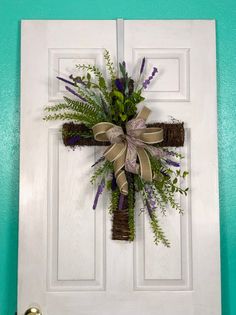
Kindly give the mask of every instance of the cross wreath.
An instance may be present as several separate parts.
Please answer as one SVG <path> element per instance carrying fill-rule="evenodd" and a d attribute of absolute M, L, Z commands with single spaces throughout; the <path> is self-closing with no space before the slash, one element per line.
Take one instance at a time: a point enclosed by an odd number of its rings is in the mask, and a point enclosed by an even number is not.
<path fill-rule="evenodd" d="M 96 66 L 86 65 L 78 65 L 79 69 L 87 72 L 87 76 L 71 76 L 67 79 L 61 77 L 57 78 L 66 84 L 65 89 L 73 95 L 73 99 L 64 96 L 65 103 L 45 107 L 50 114 L 43 119 L 48 120 L 73 120 L 63 124 L 62 137 L 65 146 L 73 147 L 78 146 L 107 146 L 102 156 L 94 165 L 102 164 L 99 172 L 95 171 L 95 179 L 100 176 L 101 181 L 94 199 L 93 210 L 97 207 L 98 200 L 105 187 L 111 190 L 111 205 L 113 218 L 112 235 L 113 240 L 133 241 L 135 234 L 134 222 L 135 202 L 135 191 L 140 192 L 143 197 L 143 202 L 148 212 L 153 230 L 155 244 L 161 242 L 169 248 L 169 242 L 160 228 L 156 214 L 159 204 L 163 211 L 169 202 L 172 207 L 181 212 L 181 208 L 175 201 L 175 193 L 179 192 L 186 195 L 188 188 L 182 189 L 178 184 L 178 178 L 184 178 L 188 172 L 174 171 L 169 167 L 180 167 L 179 163 L 172 159 L 179 156 L 175 151 L 167 148 L 184 146 L 184 124 L 180 122 L 164 123 L 146 123 L 151 110 L 147 107 L 142 105 L 140 110 L 137 105 L 143 101 L 142 91 L 147 88 L 158 71 L 155 66 L 148 78 L 142 82 L 146 60 L 143 58 L 140 70 L 139 78 L 136 83 L 128 74 L 125 62 L 119 63 L 120 74 L 117 73 L 110 58 L 109 52 L 105 51 L 104 57 L 111 80 L 106 82 L 101 71 Z"/>

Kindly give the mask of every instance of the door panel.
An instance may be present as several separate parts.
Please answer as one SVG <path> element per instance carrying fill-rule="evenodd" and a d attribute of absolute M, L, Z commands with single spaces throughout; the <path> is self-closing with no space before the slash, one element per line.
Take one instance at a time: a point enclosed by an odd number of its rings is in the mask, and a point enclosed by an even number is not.
<path fill-rule="evenodd" d="M 215 26 L 213 21 L 125 21 L 125 41 L 124 57 L 131 70 L 144 55 L 150 70 L 156 64 L 159 70 L 159 75 L 156 81 L 144 94 L 147 103 L 152 112 L 150 120 L 168 121 L 171 114 L 176 120 L 185 121 L 186 135 L 185 147 L 181 149 L 185 158 L 186 165 L 181 166 L 192 170 L 189 179 L 191 191 L 187 198 L 181 198 L 180 202 L 185 210 L 184 218 L 172 223 L 173 215 L 163 219 L 168 221 L 168 231 L 173 248 L 165 254 L 165 249 L 152 248 L 152 242 L 148 239 L 150 235 L 146 230 L 137 229 L 142 232 L 141 241 L 136 243 L 137 259 L 142 276 L 138 273 L 140 285 L 143 290 L 147 287 L 154 290 L 176 290 L 183 291 L 192 289 L 191 298 L 198 305 L 197 299 L 210 301 L 215 304 L 216 294 L 220 302 L 219 263 L 218 190 L 217 167 L 216 122 L 216 88 L 215 57 Z M 220 307 L 218 303 L 213 313 L 220 314 Z M 205 314 L 211 310 L 203 307 L 204 313 L 200 307 L 199 312 Z M 159 265 L 165 266 L 160 274 L 155 272 L 160 269 Z M 161 255 L 161 262 L 155 264 L 155 270 L 153 270 L 153 261 L 159 261 Z M 147 256 L 151 262 L 151 268 L 147 262 Z M 147 275 L 145 280 L 145 273 L 149 273 L 150 280 Z M 209 234 L 209 226 L 211 226 L 211 231 Z M 216 251 L 218 252 L 216 260 Z"/>
<path fill-rule="evenodd" d="M 19 282 L 18 311 L 20 315 L 30 306 L 38 306 L 44 315 L 65 315 L 69 314 L 88 315 L 164 315 L 211 315 L 220 315 L 220 288 L 219 241 L 216 116 L 215 26 L 213 21 L 113 21 L 22 21 L 21 135 L 20 204 L 19 253 Z M 184 216 L 171 209 L 167 209 L 168 215 L 161 217 L 161 223 L 171 243 L 170 249 L 154 245 L 147 216 L 139 210 L 143 207 L 137 197 L 136 214 L 137 237 L 134 243 L 111 240 L 111 218 L 108 212 L 108 197 L 104 193 L 95 212 L 91 209 L 95 191 L 89 181 L 92 171 L 91 166 L 105 149 L 86 147 L 69 150 L 63 145 L 60 132 L 61 122 L 46 122 L 42 121 L 44 105 L 60 102 L 66 92 L 56 76 L 66 76 L 76 71 L 74 65 L 80 63 L 93 63 L 104 69 L 103 53 L 105 48 L 109 50 L 115 61 L 124 59 L 135 77 L 142 57 L 147 57 L 147 76 L 154 65 L 160 70 L 157 78 L 144 93 L 147 105 L 152 111 L 150 121 L 170 121 L 171 117 L 185 122 L 186 134 L 185 146 L 178 150 L 186 157 L 181 162 L 181 169 L 190 171 L 187 181 L 181 183 L 191 188 L 188 197 L 176 196 L 184 210 Z"/>
<path fill-rule="evenodd" d="M 48 270 L 47 274 L 48 288 L 49 291 L 92 290 L 99 290 L 104 289 L 105 281 L 105 263 L 104 259 L 105 251 L 105 211 L 91 211 L 91 202 L 94 192 L 89 180 L 92 173 L 91 166 L 96 160 L 96 152 L 95 148 L 86 148 L 75 150 L 69 150 L 62 144 L 60 132 L 56 129 L 49 129 L 49 136 L 48 193 L 48 227 L 47 232 L 48 249 L 47 266 Z"/>
<path fill-rule="evenodd" d="M 192 290 L 192 245 L 191 222 L 191 201 L 190 203 L 191 193 L 186 198 L 180 194 L 176 194 L 176 198 L 184 211 L 184 215 L 180 215 L 176 210 L 169 208 L 166 216 L 160 216 L 160 221 L 161 225 L 166 232 L 171 243 L 171 247 L 167 248 L 162 246 L 158 247 L 153 243 L 153 237 L 149 222 L 148 217 L 144 215 L 140 216 L 137 211 L 136 221 L 139 225 L 137 227 L 137 241 L 134 245 L 134 274 L 135 286 L 137 290 L 143 290 L 147 291 L 151 290 L 160 291 L 177 291 Z M 177 150 L 186 158 L 181 161 L 181 172 L 190 168 L 190 136 L 189 129 L 185 129 L 185 146 Z M 190 178 L 182 182 L 183 187 L 190 187 Z"/>

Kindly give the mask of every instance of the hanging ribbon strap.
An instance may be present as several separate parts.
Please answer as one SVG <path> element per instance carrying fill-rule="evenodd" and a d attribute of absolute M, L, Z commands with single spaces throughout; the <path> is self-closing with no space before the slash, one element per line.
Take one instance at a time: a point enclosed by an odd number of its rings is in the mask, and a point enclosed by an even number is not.
<path fill-rule="evenodd" d="M 163 157 L 163 151 L 152 145 L 163 141 L 163 130 L 160 128 L 147 128 L 145 124 L 148 117 L 151 111 L 146 107 L 144 107 L 135 118 L 126 123 L 126 135 L 120 126 L 107 122 L 102 122 L 97 124 L 92 127 L 94 137 L 96 141 L 109 141 L 111 144 L 105 151 L 103 155 L 108 161 L 113 162 L 116 181 L 121 193 L 127 196 L 128 192 L 128 184 L 125 173 L 125 170 L 135 174 L 140 174 L 141 178 L 148 182 L 152 182 L 152 170 L 150 160 L 147 151 L 152 155 L 158 157 Z"/>

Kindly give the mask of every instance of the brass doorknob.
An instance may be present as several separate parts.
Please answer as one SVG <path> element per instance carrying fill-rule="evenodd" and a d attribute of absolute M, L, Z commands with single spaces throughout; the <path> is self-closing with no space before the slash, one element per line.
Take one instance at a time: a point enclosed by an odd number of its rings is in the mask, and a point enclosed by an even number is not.
<path fill-rule="evenodd" d="M 24 315 L 42 315 L 41 311 L 36 307 L 31 307 L 25 311 Z"/>

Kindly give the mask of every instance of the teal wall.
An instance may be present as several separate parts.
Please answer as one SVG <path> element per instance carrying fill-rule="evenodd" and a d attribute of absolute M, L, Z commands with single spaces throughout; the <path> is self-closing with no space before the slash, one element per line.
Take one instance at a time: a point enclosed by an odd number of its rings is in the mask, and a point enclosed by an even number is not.
<path fill-rule="evenodd" d="M 221 225 L 222 288 L 223 310 L 223 315 L 236 315 L 236 309 L 236 174 L 236 148 L 235 144 L 236 136 L 236 0 L 121 0 L 117 1 L 99 0 L 72 0 L 68 1 L 56 0 L 0 0 L 0 315 L 13 315 L 16 308 L 17 264 L 18 199 L 19 151 L 19 78 L 20 64 L 19 60 L 20 52 L 20 19 L 114 19 L 118 17 L 129 19 L 217 19 L 217 49 L 218 71 L 218 117 L 220 193 Z"/>

